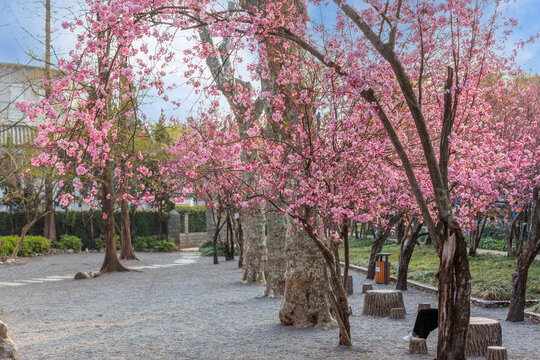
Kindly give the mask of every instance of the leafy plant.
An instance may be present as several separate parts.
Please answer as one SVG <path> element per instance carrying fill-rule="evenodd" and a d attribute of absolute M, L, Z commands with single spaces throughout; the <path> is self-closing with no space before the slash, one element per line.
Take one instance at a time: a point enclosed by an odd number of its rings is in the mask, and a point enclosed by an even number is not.
<path fill-rule="evenodd" d="M 60 249 L 72 249 L 78 251 L 82 250 L 82 240 L 78 237 L 77 236 L 64 234 L 65 235 L 61 235 L 60 240 L 53 243 L 53 247 Z"/>
<path fill-rule="evenodd" d="M 17 256 L 27 256 L 33 253 L 43 253 L 48 251 L 51 246 L 51 242 L 46 238 L 42 236 L 30 236 L 25 237 L 21 246 L 18 252 Z M 14 250 L 20 238 L 12 235 L 13 236 L 4 236 L 0 237 L 0 253 L 10 255 Z"/>

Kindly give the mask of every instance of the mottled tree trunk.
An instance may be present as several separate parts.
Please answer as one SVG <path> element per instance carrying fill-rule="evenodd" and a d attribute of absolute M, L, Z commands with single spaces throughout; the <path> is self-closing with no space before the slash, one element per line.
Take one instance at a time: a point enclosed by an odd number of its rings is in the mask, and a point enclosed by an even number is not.
<path fill-rule="evenodd" d="M 267 260 L 265 270 L 266 285 L 265 296 L 271 296 L 278 297 L 283 296 L 285 288 L 285 271 L 286 263 L 285 250 L 287 227 L 287 220 L 286 215 L 281 214 L 275 210 L 267 213 L 267 242 L 266 246 L 267 250 Z"/>
<path fill-rule="evenodd" d="M 337 325 L 330 312 L 330 305 L 326 293 L 327 286 L 324 276 L 324 269 L 326 265 L 319 250 L 304 230 L 298 229 L 291 219 L 287 219 L 288 226 L 291 227 L 291 231 L 287 232 L 285 253 L 286 252 L 285 290 L 279 313 L 280 321 L 285 325 L 291 325 L 298 328 L 316 327 L 321 328 L 329 328 Z"/>
<path fill-rule="evenodd" d="M 531 214 L 531 226 L 526 243 L 518 257 L 515 269 L 512 275 L 512 281 L 513 285 L 509 310 L 506 320 L 514 322 L 524 320 L 524 313 L 526 294 L 526 284 L 528 275 L 528 271 L 530 266 L 540 251 L 540 201 L 539 192 L 540 188 L 536 187 L 533 192 L 533 203 L 530 210 Z"/>
<path fill-rule="evenodd" d="M 265 217 L 261 206 L 257 206 L 253 209 L 247 210 L 241 212 L 241 218 L 243 234 L 243 262 L 242 260 L 243 275 L 242 280 L 248 283 L 258 282 L 265 284 L 265 276 L 264 271 L 266 260 L 266 245 L 265 222 Z"/>
<path fill-rule="evenodd" d="M 131 232 L 130 228 L 130 224 L 129 205 L 127 200 L 121 200 L 121 233 L 120 237 L 121 245 L 120 259 L 129 260 L 139 260 L 135 255 L 134 250 L 132 246 Z"/>
<path fill-rule="evenodd" d="M 407 290 L 408 267 L 423 224 L 422 223 L 418 223 L 410 233 L 407 232 L 404 237 L 400 245 L 399 265 L 397 282 L 396 289 L 401 290 Z"/>
<path fill-rule="evenodd" d="M 458 224 L 454 219 L 450 225 L 441 220 L 437 225 L 438 244 L 442 246 L 439 250 L 440 264 L 438 275 L 438 294 L 439 306 L 437 359 L 465 360 L 465 348 L 470 312 L 469 298 L 470 294 L 470 276 L 466 241 Z"/>

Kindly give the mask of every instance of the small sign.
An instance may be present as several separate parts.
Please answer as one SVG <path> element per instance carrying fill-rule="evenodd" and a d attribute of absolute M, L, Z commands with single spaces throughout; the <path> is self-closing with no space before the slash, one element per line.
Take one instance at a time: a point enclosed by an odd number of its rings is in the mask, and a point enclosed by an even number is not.
<path fill-rule="evenodd" d="M 375 271 L 378 272 L 380 272 L 380 268 L 378 267 L 376 267 Z"/>

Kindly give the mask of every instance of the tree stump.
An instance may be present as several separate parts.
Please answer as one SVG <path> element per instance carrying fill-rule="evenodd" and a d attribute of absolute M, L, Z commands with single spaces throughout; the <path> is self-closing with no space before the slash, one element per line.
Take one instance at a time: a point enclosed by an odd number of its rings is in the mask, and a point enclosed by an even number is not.
<path fill-rule="evenodd" d="M 393 319 L 404 319 L 405 317 L 405 308 L 392 308 L 390 314 L 390 318 Z"/>
<path fill-rule="evenodd" d="M 499 346 L 490 346 L 487 348 L 486 359 L 487 360 L 507 360 L 507 352 L 505 347 Z"/>
<path fill-rule="evenodd" d="M 431 304 L 429 303 L 419 303 L 418 306 L 418 311 L 422 310 L 423 309 L 427 309 L 431 308 Z"/>
<path fill-rule="evenodd" d="M 409 353 L 412 354 L 428 354 L 426 340 L 422 338 L 412 338 L 409 344 Z"/>
<path fill-rule="evenodd" d="M 18 360 L 18 350 L 16 345 L 11 339 L 8 335 L 8 326 L 4 323 L 0 321 L 0 359 L 5 360 Z"/>
<path fill-rule="evenodd" d="M 366 293 L 369 290 L 373 290 L 373 288 L 372 283 L 364 283 L 362 286 L 362 293 Z"/>
<path fill-rule="evenodd" d="M 368 290 L 365 296 L 363 310 L 363 314 L 366 315 L 382 317 L 386 317 L 390 316 L 390 312 L 392 308 L 403 308 L 405 311 L 404 306 L 403 297 L 401 291 L 397 290 Z"/>
<path fill-rule="evenodd" d="M 502 332 L 500 323 L 497 321 L 492 319 L 479 317 L 471 317 L 468 329 L 466 344 L 466 355 L 471 356 L 485 356 L 489 346 L 502 346 Z"/>

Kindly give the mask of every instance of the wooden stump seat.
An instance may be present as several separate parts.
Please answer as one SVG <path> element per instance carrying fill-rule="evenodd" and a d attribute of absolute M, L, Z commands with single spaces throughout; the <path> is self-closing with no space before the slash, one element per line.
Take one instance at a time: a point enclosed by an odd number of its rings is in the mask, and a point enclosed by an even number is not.
<path fill-rule="evenodd" d="M 404 319 L 405 317 L 405 308 L 392 308 L 390 314 L 390 318 L 393 319 Z"/>
<path fill-rule="evenodd" d="M 426 340 L 422 338 L 412 338 L 409 344 L 409 353 L 412 354 L 428 354 Z"/>
<path fill-rule="evenodd" d="M 390 316 L 391 308 L 403 308 L 405 312 L 403 299 L 402 292 L 398 290 L 367 290 L 364 300 L 363 314 L 366 315 L 382 317 L 386 317 Z"/>
<path fill-rule="evenodd" d="M 418 311 L 422 310 L 423 309 L 427 309 L 431 308 L 431 304 L 429 303 L 419 303 L 418 306 Z"/>
<path fill-rule="evenodd" d="M 364 283 L 362 286 L 362 293 L 366 293 L 369 290 L 373 290 L 373 286 L 372 283 Z"/>
<path fill-rule="evenodd" d="M 489 346 L 487 349 L 486 356 L 486 360 L 507 360 L 507 352 L 505 347 L 499 346 Z"/>
<path fill-rule="evenodd" d="M 471 317 L 470 320 L 466 342 L 466 355 L 471 356 L 485 356 L 489 346 L 502 346 L 502 332 L 500 323 L 496 320 L 480 317 Z"/>

